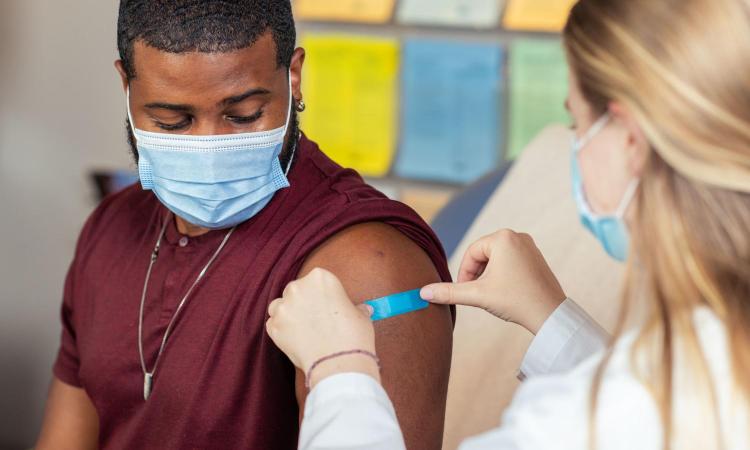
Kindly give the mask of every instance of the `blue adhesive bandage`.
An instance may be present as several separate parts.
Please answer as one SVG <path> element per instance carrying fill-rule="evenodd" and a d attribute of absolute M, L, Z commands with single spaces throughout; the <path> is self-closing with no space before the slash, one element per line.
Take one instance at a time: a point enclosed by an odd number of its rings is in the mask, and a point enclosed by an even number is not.
<path fill-rule="evenodd" d="M 425 309 L 429 306 L 429 303 L 421 299 L 419 289 L 397 294 L 365 302 L 365 304 L 372 306 L 374 311 L 371 317 L 372 321 L 377 321 L 420 310 Z"/>

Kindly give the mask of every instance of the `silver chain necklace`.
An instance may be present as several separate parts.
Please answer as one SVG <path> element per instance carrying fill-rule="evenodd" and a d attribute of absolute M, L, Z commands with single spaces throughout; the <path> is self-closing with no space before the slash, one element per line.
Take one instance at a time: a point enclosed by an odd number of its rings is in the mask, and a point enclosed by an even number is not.
<path fill-rule="evenodd" d="M 138 330 L 138 347 L 141 367 L 144 375 L 143 395 L 145 401 L 149 398 L 152 388 L 153 377 L 155 373 L 173 326 L 193 290 L 205 275 L 209 268 L 226 244 L 229 238 L 236 228 L 235 226 L 226 234 L 220 245 L 208 262 L 203 268 L 180 302 L 168 325 L 162 338 L 160 347 L 152 370 L 149 372 L 146 367 L 143 349 L 143 313 L 148 286 L 153 266 L 157 259 L 163 237 L 167 226 L 171 217 L 168 217 L 165 221 L 154 249 L 152 253 L 149 266 L 145 280 L 140 303 Z"/>
<path fill-rule="evenodd" d="M 162 241 L 171 217 L 167 216 L 163 225 L 151 256 L 149 265 L 145 279 L 140 302 L 138 328 L 138 346 L 140 361 L 144 379 L 143 388 L 143 392 L 144 400 L 148 400 L 152 390 L 153 380 L 159 362 L 174 324 L 194 289 L 204 277 L 210 267 L 224 247 L 235 230 L 237 226 L 230 229 L 225 236 L 217 249 L 197 277 L 181 300 L 166 329 L 163 335 L 158 353 L 152 369 L 149 373 L 146 367 L 143 348 L 143 314 L 148 285 L 154 264 L 157 260 Z M 298 138 L 295 142 L 289 162 L 285 171 L 285 176 L 287 176 L 291 168 L 296 151 Z"/>

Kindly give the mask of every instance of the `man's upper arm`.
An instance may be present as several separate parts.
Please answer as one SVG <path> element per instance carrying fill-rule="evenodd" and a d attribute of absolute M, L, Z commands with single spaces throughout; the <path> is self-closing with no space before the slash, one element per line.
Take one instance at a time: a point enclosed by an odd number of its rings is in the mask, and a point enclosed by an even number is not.
<path fill-rule="evenodd" d="M 441 448 L 447 390 L 452 351 L 452 318 L 448 308 L 431 305 L 428 309 L 378 322 L 375 326 L 377 352 L 382 362 L 382 376 L 383 384 L 394 404 L 409 450 L 427 449 L 436 450 Z M 315 267 L 324 268 L 338 275 L 352 300 L 356 303 L 418 288 L 430 283 L 441 281 L 434 264 L 421 248 L 394 228 L 384 224 L 368 223 L 349 228 L 330 239 L 309 256 L 300 273 L 302 277 Z M 298 397 L 303 407 L 305 394 L 302 374 L 298 373 Z"/>
<path fill-rule="evenodd" d="M 82 450 L 98 448 L 98 416 L 92 402 L 84 390 L 67 384 L 55 377 L 52 381 L 47 400 L 42 428 L 35 450 Z"/>

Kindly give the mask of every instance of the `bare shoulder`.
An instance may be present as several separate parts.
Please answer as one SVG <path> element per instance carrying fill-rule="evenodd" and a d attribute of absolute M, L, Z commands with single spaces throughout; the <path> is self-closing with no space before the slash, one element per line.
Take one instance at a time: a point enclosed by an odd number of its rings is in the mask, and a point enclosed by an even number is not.
<path fill-rule="evenodd" d="M 324 268 L 336 274 L 342 281 L 353 301 L 360 302 L 386 295 L 418 288 L 439 280 L 439 274 L 426 252 L 410 239 L 393 227 L 382 223 L 363 223 L 346 229 L 326 241 L 309 256 L 302 268 L 299 276 L 303 276 L 316 267 Z"/>

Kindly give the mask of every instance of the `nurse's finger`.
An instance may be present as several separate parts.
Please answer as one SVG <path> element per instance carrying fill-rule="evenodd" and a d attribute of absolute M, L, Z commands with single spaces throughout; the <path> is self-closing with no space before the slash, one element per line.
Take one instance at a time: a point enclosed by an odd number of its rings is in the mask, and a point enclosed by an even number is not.
<path fill-rule="evenodd" d="M 463 257 L 460 267 L 457 282 L 463 282 L 473 281 L 481 276 L 485 268 L 491 257 L 493 236 L 491 235 L 482 238 L 470 245 Z"/>
<path fill-rule="evenodd" d="M 276 342 L 276 330 L 272 318 L 270 318 L 266 321 L 265 326 L 265 328 L 268 335 L 272 340 L 272 341 Z"/>
<path fill-rule="evenodd" d="M 268 311 L 269 317 L 274 317 L 277 310 L 283 299 L 279 298 L 271 302 L 268 308 Z"/>
<path fill-rule="evenodd" d="M 422 299 L 431 303 L 449 305 L 460 305 L 482 307 L 481 302 L 481 289 L 477 282 L 468 282 L 464 283 L 437 283 L 426 286 L 419 292 Z"/>
<path fill-rule="evenodd" d="M 282 293 L 282 298 L 285 298 L 289 296 L 291 289 L 295 284 L 299 282 L 298 280 L 293 280 L 295 281 L 292 281 L 286 285 Z"/>
<path fill-rule="evenodd" d="M 374 312 L 374 308 L 371 306 L 367 304 L 361 304 L 356 307 L 369 319 L 371 318 Z"/>

